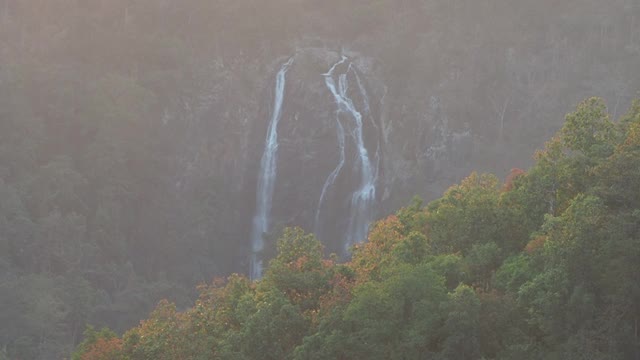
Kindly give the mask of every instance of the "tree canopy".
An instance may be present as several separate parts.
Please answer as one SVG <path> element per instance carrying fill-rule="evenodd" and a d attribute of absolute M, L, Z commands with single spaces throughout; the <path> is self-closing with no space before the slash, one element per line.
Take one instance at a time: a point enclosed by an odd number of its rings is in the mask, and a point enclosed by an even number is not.
<path fill-rule="evenodd" d="M 117 340 L 111 333 L 88 331 L 78 351 L 80 357 L 100 351 L 100 359 L 423 359 L 630 359 L 640 356 L 638 329 L 640 294 L 640 185 L 640 102 L 635 103 L 628 114 L 615 123 L 610 121 L 602 100 L 589 98 L 568 115 L 565 125 L 536 157 L 537 163 L 527 171 L 513 171 L 503 186 L 494 175 L 474 173 L 445 192 L 443 197 L 424 206 L 419 199 L 372 225 L 367 242 L 354 246 L 352 259 L 344 264 L 324 256 L 322 247 L 315 237 L 299 228 L 285 229 L 278 243 L 278 255 L 270 263 L 264 278 L 253 282 L 238 274 L 200 287 L 200 298 L 193 307 L 182 312 L 163 300 L 149 318 Z"/>

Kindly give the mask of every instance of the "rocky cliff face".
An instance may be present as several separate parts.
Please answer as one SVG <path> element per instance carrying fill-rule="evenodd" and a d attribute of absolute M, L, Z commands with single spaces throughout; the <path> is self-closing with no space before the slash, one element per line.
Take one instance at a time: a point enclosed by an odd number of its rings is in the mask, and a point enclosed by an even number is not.
<path fill-rule="evenodd" d="M 200 156 L 212 158 L 212 171 L 223 171 L 228 190 L 236 194 L 229 205 L 238 216 L 241 242 L 248 240 L 255 203 L 256 184 L 274 95 L 275 76 L 280 65 L 291 55 L 295 60 L 287 78 L 279 136 L 278 171 L 271 212 L 271 229 L 275 231 L 282 226 L 299 225 L 318 234 L 330 251 L 342 254 L 349 237 L 349 222 L 356 205 L 351 201 L 361 182 L 354 115 L 339 105 L 326 84 L 326 73 L 344 56 L 347 60 L 341 73 L 350 72 L 346 92 L 363 118 L 363 139 L 368 155 L 376 166 L 375 195 L 371 207 L 371 220 L 404 204 L 415 194 L 431 199 L 473 170 L 506 173 L 513 167 L 526 167 L 530 162 L 529 154 L 561 126 L 564 114 L 580 99 L 589 96 L 603 96 L 614 106 L 610 112 L 626 107 L 638 85 L 638 79 L 630 78 L 613 85 L 609 79 L 638 60 L 613 65 L 606 57 L 595 57 L 587 64 L 576 63 L 576 57 L 564 54 L 577 52 L 586 57 L 604 49 L 590 37 L 582 38 L 583 43 L 569 44 L 567 35 L 560 31 L 530 44 L 513 43 L 493 44 L 492 34 L 478 34 L 474 48 L 460 48 L 455 59 L 447 62 L 431 51 L 419 48 L 408 54 L 398 54 L 399 65 L 377 56 L 366 41 L 346 47 L 337 42 L 314 40 L 295 42 L 288 53 L 263 62 L 243 63 L 227 73 L 227 81 L 214 92 L 217 102 L 209 104 L 200 121 L 210 124 L 214 140 L 209 139 Z M 579 79 L 571 76 L 574 65 L 592 69 Z M 341 161 L 340 125 L 345 133 L 345 158 Z M 240 247 L 238 258 L 249 252 L 247 244 Z"/>
<path fill-rule="evenodd" d="M 56 65 L 50 73 L 66 75 L 69 62 L 97 79 L 110 72 L 125 80 L 117 84 L 156 95 L 137 137 L 150 137 L 151 151 L 162 165 L 150 170 L 142 165 L 139 182 L 158 181 L 148 198 L 170 198 L 159 213 L 140 205 L 136 213 L 153 214 L 142 230 L 134 220 L 127 227 L 131 241 L 144 243 L 141 252 L 170 230 L 167 246 L 179 241 L 182 254 L 198 253 L 201 270 L 187 263 L 185 273 L 216 274 L 247 270 L 261 160 L 273 105 L 275 78 L 283 62 L 293 56 L 295 60 L 287 76 L 278 140 L 277 177 L 270 214 L 268 243 L 282 225 L 299 225 L 316 232 L 330 250 L 344 255 L 344 245 L 364 238 L 359 224 L 383 215 L 405 204 L 416 193 L 429 201 L 473 170 L 507 174 L 512 167 L 527 168 L 531 153 L 559 128 L 565 114 L 584 97 L 601 96 L 609 103 L 611 115 L 617 117 L 640 89 L 640 8 L 636 0 L 507 1 L 503 0 L 478 1 L 464 0 L 323 2 L 278 0 L 266 3 L 188 2 L 95 2 L 60 14 L 74 19 L 72 28 L 65 23 L 46 22 L 46 13 L 3 2 L 3 22 L 26 38 L 1 48 L 5 53 L 42 52 Z M 346 75 L 343 95 L 337 96 L 328 88 L 326 73 L 345 56 L 348 61 L 336 68 L 332 79 L 338 89 L 341 75 Z M 93 31 L 83 19 L 100 17 L 109 31 Z M 49 28 L 11 22 L 23 12 L 35 19 L 27 24 L 48 24 Z M 339 128 L 344 130 L 344 162 Z M 365 213 L 362 219 L 353 219 L 358 208 Z M 147 275 L 160 265 L 145 265 Z M 356 111 L 362 119 L 362 128 L 358 131 Z M 68 72 L 73 81 L 83 76 Z M 265 257 L 274 245 L 267 243 Z"/>
<path fill-rule="evenodd" d="M 474 170 L 506 175 L 512 167 L 527 168 L 532 152 L 560 128 L 564 115 L 587 96 L 604 97 L 611 117 L 618 118 L 640 89 L 640 2 L 636 0 L 241 0 L 0 1 L 0 208 L 0 292 L 7 302 L 37 308 L 44 312 L 15 311 L 16 307 L 6 307 L 0 317 L 18 325 L 0 334 L 0 346 L 22 343 L 26 352 L 39 348 L 43 359 L 63 357 L 85 323 L 106 324 L 121 331 L 131 327 L 165 296 L 184 306 L 192 304 L 195 284 L 234 272 L 249 273 L 252 258 L 271 258 L 280 227 L 297 224 L 317 233 L 329 250 L 346 257 L 345 246 L 363 239 L 367 222 L 390 213 L 417 194 L 429 201 Z M 295 58 L 287 73 L 278 128 L 276 170 L 263 252 L 255 250 L 252 237 L 266 137 L 273 114 L 277 73 L 289 58 Z M 60 346 L 54 351 L 43 345 L 45 328 Z M 67 317 L 60 309 L 74 309 Z"/>

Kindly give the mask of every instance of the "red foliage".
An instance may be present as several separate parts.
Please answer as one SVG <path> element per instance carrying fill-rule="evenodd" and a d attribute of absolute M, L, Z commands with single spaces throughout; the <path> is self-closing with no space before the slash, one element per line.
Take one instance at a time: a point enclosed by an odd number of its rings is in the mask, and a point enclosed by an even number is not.
<path fill-rule="evenodd" d="M 293 262 L 289 264 L 289 268 L 296 271 L 303 271 L 305 267 L 305 266 L 309 260 L 307 255 L 302 255 L 302 256 L 298 258 Z"/>
<path fill-rule="evenodd" d="M 396 215 L 392 215 L 375 223 L 369 233 L 368 242 L 355 246 L 355 252 L 350 265 L 356 272 L 358 280 L 362 282 L 368 281 L 373 276 L 378 276 L 381 269 L 389 264 L 393 259 L 392 250 L 405 238 L 402 234 L 405 229 L 403 225 Z"/>
<path fill-rule="evenodd" d="M 510 172 L 505 181 L 505 183 L 503 187 L 503 191 L 511 191 L 513 188 L 515 179 L 527 173 L 523 170 L 518 168 L 512 168 Z"/>
<path fill-rule="evenodd" d="M 542 249 L 548 237 L 544 236 L 540 236 L 535 238 L 528 243 L 525 248 L 525 251 L 530 254 L 535 252 L 540 249 Z"/>
<path fill-rule="evenodd" d="M 627 137 L 624 142 L 622 146 L 624 148 L 635 148 L 639 146 L 640 146 L 640 123 L 635 123 L 630 126 L 630 127 L 627 133 Z"/>
<path fill-rule="evenodd" d="M 352 295 L 352 291 L 356 283 L 340 273 L 334 275 L 334 276 L 330 281 L 331 290 L 326 294 L 321 296 L 320 301 L 320 312 L 325 314 L 329 312 L 340 304 L 346 304 L 350 302 Z"/>
<path fill-rule="evenodd" d="M 122 340 L 118 338 L 107 339 L 103 338 L 99 338 L 96 342 L 89 347 L 81 356 L 81 360 L 116 360 L 120 358 L 120 353 L 122 349 Z"/>

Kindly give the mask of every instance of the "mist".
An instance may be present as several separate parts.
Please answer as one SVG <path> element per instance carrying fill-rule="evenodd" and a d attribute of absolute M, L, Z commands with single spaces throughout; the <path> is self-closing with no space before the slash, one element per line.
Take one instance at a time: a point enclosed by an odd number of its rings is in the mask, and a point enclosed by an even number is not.
<path fill-rule="evenodd" d="M 275 336 L 261 341 L 279 346 L 278 350 L 245 348 L 251 341 L 216 333 L 201 349 L 226 349 L 189 355 L 176 351 L 172 358 L 380 358 L 434 356 L 439 359 L 522 358 L 525 347 L 542 358 L 563 358 L 573 347 L 608 358 L 638 358 L 637 310 L 636 295 L 605 296 L 617 292 L 592 281 L 598 272 L 533 279 L 506 274 L 506 265 L 534 273 L 557 263 L 528 259 L 532 239 L 563 239 L 545 219 L 578 219 L 583 208 L 601 215 L 583 223 L 618 222 L 626 239 L 637 239 L 636 188 L 632 147 L 640 76 L 640 3 L 636 0 L 350 0 L 215 0 L 0 0 L 0 359 L 41 359 L 87 359 L 98 338 L 125 352 L 126 334 L 160 334 L 139 324 L 154 308 L 169 317 L 190 314 L 198 297 L 212 309 L 231 302 L 250 314 L 259 302 L 204 295 L 232 288 L 270 304 L 287 303 L 295 314 L 275 309 L 264 321 L 285 318 L 293 322 L 263 328 L 236 314 L 232 321 L 234 328 Z M 477 306 L 487 307 L 489 293 L 506 312 L 537 314 L 530 328 L 454 344 L 453 336 L 472 328 L 447 315 L 432 321 L 443 328 L 398 325 L 396 333 L 415 331 L 421 345 L 390 341 L 386 335 L 357 342 L 367 336 L 348 332 L 366 328 L 367 290 L 384 299 L 403 293 L 405 279 L 424 303 L 410 307 L 430 314 Z M 555 291 L 539 284 L 566 283 L 566 306 L 576 317 L 564 331 L 541 321 L 564 312 L 553 307 L 533 309 L 535 294 Z M 326 309 L 347 309 L 353 326 L 333 330 L 353 342 L 322 353 L 338 341 L 321 332 Z M 621 279 L 636 273 L 632 260 L 616 262 L 619 254 L 604 245 L 593 250 L 621 268 Z M 607 307 L 609 316 L 635 319 L 635 324 L 580 320 Z M 593 129 L 592 141 L 608 141 L 588 149 L 569 136 L 581 128 Z M 609 349 L 592 334 L 605 323 L 632 331 L 601 336 L 612 341 Z M 307 266 L 311 274 L 290 281 L 301 286 L 294 291 L 277 282 Z M 483 196 L 456 203 L 452 191 L 463 193 L 476 185 Z M 639 243 L 631 241 L 620 251 L 636 254 Z M 405 265 L 371 255 L 389 252 Z M 372 314 L 388 327 L 395 316 Z M 590 230 L 615 239 L 613 228 Z M 478 350 L 454 352 L 477 340 Z M 88 324 L 114 332 L 84 332 Z M 587 269 L 586 260 L 561 269 Z M 476 205 L 481 216 L 461 215 Z M 299 338 L 274 331 L 292 328 Z M 390 348 L 378 349 L 372 344 L 388 342 Z M 502 237 L 501 230 L 513 235 L 512 243 Z M 476 332 L 500 333 L 494 323 L 490 329 Z M 558 344 L 541 340 L 554 334 Z M 378 272 L 376 261 L 391 268 Z"/>

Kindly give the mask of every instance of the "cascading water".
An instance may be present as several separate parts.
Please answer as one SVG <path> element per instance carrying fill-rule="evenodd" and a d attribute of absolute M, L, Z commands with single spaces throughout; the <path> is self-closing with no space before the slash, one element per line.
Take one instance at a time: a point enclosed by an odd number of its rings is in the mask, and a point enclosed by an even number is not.
<path fill-rule="evenodd" d="M 278 129 L 278 124 L 280 119 L 284 97 L 286 78 L 286 74 L 293 62 L 293 58 L 290 58 L 287 62 L 282 65 L 276 77 L 274 105 L 266 137 L 264 150 L 261 162 L 261 166 L 258 178 L 256 197 L 256 211 L 253 221 L 253 225 L 251 238 L 252 252 L 250 262 L 250 274 L 252 279 L 258 279 L 262 277 L 263 266 L 262 261 L 259 257 L 264 247 L 264 241 L 263 236 L 269 230 L 270 214 L 277 172 Z"/>
<path fill-rule="evenodd" d="M 314 230 L 315 234 L 318 235 L 320 231 L 320 213 L 328 190 L 334 183 L 345 163 L 345 131 L 340 119 L 341 109 L 342 108 L 338 107 L 336 118 L 337 137 L 340 153 L 339 162 L 335 169 L 330 174 L 324 183 L 316 212 Z M 341 61 L 333 65 L 331 69 L 327 73 L 323 74 L 325 77 L 325 83 L 332 93 L 337 93 L 335 82 L 333 78 L 333 72 L 337 66 L 345 62 L 348 59 L 344 56 Z"/>
<path fill-rule="evenodd" d="M 352 71 L 355 74 L 359 89 L 365 105 L 365 111 L 369 113 L 369 102 L 363 87 L 351 63 L 338 76 L 338 86 L 336 87 L 334 75 L 338 68 L 348 60 L 345 56 L 340 61 L 332 66 L 330 70 L 325 74 L 325 82 L 334 99 L 338 109 L 338 135 L 341 154 L 340 161 L 338 165 L 325 182 L 316 215 L 316 227 L 318 226 L 319 215 L 327 190 L 335 181 L 338 174 L 344 165 L 344 143 L 340 142 L 341 137 L 344 138 L 344 129 L 339 119 L 340 113 L 347 113 L 353 121 L 351 136 L 355 143 L 357 159 L 352 170 L 360 175 L 360 182 L 358 188 L 352 193 L 348 226 L 344 241 L 345 253 L 355 242 L 365 240 L 367 235 L 369 223 L 372 219 L 373 211 L 376 196 L 377 160 L 375 166 L 371 161 L 364 141 L 363 120 L 362 114 L 348 95 L 349 85 L 349 75 Z"/>
<path fill-rule="evenodd" d="M 373 127 L 378 131 L 380 130 L 374 119 L 371 115 L 371 110 L 367 93 L 362 83 L 358 72 L 354 70 L 354 72 L 359 90 L 364 103 L 364 114 L 368 116 Z M 379 175 L 380 165 L 381 161 L 380 152 L 381 146 L 380 142 L 380 138 L 378 138 L 378 141 L 375 155 L 374 157 L 376 165 L 375 168 L 374 183 L 378 183 L 377 182 Z"/>
<path fill-rule="evenodd" d="M 362 83 L 359 75 L 357 71 L 354 71 L 355 76 L 360 93 L 363 99 L 364 105 L 364 114 L 366 115 L 370 114 L 370 109 L 369 100 L 365 89 Z M 377 126 L 374 121 L 372 126 L 377 127 Z"/>

